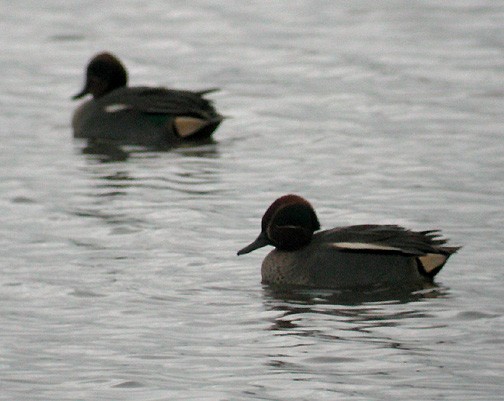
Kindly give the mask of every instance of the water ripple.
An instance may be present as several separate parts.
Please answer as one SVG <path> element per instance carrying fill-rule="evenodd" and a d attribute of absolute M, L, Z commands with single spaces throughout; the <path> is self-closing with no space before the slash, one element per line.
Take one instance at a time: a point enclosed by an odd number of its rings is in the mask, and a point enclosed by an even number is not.
<path fill-rule="evenodd" d="M 281 2 L 161 1 L 100 4 L 99 14 L 88 3 L 49 1 L 10 2 L 2 11 L 2 67 L 0 123 L 2 127 L 0 186 L 0 327 L 2 400 L 139 400 L 403 400 L 500 400 L 504 391 L 502 355 L 504 324 L 502 269 L 502 217 L 504 165 L 502 155 L 502 29 L 503 5 L 494 1 L 429 1 L 404 4 L 397 0 L 340 3 L 303 0 Z M 265 250 L 240 259 L 235 252 L 259 232 L 261 215 L 274 198 L 295 191 L 311 200 L 324 227 L 364 223 L 399 223 L 415 229 L 441 228 L 453 242 L 464 246 L 440 273 L 433 286 L 395 290 L 384 288 L 354 292 L 275 288 L 260 285 L 260 266 Z M 71 95 L 80 87 L 85 64 L 94 51 L 111 50 L 125 60 L 132 84 L 158 84 L 185 89 L 222 88 L 213 98 L 218 109 L 228 117 L 216 133 L 214 142 L 164 151 L 134 147 L 113 148 L 93 147 L 71 139 Z"/>

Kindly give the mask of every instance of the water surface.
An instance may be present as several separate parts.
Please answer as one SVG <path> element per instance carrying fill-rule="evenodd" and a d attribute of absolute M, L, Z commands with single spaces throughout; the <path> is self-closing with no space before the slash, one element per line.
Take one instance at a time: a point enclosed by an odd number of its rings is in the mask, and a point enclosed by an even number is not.
<path fill-rule="evenodd" d="M 2 45 L 0 95 L 0 209 L 0 400 L 9 400 L 472 400 L 501 400 L 504 392 L 503 222 L 504 178 L 503 137 L 504 6 L 494 1 L 363 1 L 342 3 L 302 0 L 287 3 L 210 1 L 42 2 L 1 2 Z M 260 264 L 266 249 L 238 258 L 234 254 L 258 235 L 260 218 L 273 199 L 288 192 L 300 193 L 314 203 L 323 227 L 363 223 L 399 223 L 415 229 L 442 228 L 453 244 L 464 245 L 439 274 L 435 286 L 412 293 L 382 292 L 279 291 L 260 285 Z M 128 147 L 120 157 L 82 153 L 83 144 L 71 139 L 70 116 L 76 105 L 69 98 L 81 88 L 85 64 L 94 53 L 104 50 L 115 52 L 128 66 L 132 84 L 159 84 L 184 89 L 223 88 L 212 96 L 219 111 L 229 117 L 215 133 L 215 143 L 162 152 Z"/>

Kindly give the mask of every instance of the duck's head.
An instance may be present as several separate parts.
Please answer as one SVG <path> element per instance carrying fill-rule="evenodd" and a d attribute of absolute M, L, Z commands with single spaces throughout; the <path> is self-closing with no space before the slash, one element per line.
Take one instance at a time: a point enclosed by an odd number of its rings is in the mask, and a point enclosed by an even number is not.
<path fill-rule="evenodd" d="M 124 66 L 117 57 L 109 53 L 105 52 L 93 57 L 89 63 L 86 70 L 86 79 L 83 90 L 75 95 L 72 99 L 78 99 L 90 93 L 95 99 L 101 97 L 115 89 L 126 86 L 127 82 L 127 72 Z"/>
<path fill-rule="evenodd" d="M 274 245 L 278 250 L 291 251 L 299 249 L 310 243 L 314 232 L 320 229 L 320 225 L 314 209 L 308 201 L 297 195 L 288 194 L 281 197 L 274 201 L 264 214 L 261 225 L 262 230 L 256 240 L 244 248 L 238 251 L 238 255 L 246 254 L 254 250 L 267 245 Z"/>

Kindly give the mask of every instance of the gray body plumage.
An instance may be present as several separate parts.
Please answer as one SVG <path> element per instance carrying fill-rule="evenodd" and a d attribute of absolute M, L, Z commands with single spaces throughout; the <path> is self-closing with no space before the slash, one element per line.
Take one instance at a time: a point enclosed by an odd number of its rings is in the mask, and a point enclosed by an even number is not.
<path fill-rule="evenodd" d="M 406 285 L 431 279 L 441 268 L 451 254 L 459 248 L 441 246 L 447 241 L 438 237 L 437 231 L 414 232 L 395 225 L 358 225 L 322 231 L 314 234 L 310 243 L 300 249 L 293 251 L 272 250 L 264 259 L 261 270 L 263 283 L 300 285 L 333 288 L 341 288 L 357 286 L 370 286 L 380 284 L 397 284 Z M 435 265 L 427 263 L 433 258 L 437 259 Z"/>
<path fill-rule="evenodd" d="M 119 141 L 123 143 L 149 145 L 176 144 L 183 141 L 175 131 L 173 122 L 175 118 L 180 116 L 197 118 L 207 122 L 206 130 L 200 132 L 199 139 L 210 136 L 223 119 L 215 110 L 210 101 L 203 98 L 201 94 L 207 92 L 194 92 L 159 88 L 139 87 L 121 87 L 97 99 L 90 99 L 78 107 L 73 116 L 72 123 L 75 137 L 113 141 Z"/>

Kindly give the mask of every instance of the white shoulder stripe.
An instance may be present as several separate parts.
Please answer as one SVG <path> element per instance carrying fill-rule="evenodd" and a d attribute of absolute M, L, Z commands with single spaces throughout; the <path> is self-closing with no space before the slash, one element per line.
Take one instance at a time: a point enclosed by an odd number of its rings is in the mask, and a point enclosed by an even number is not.
<path fill-rule="evenodd" d="M 129 109 L 132 107 L 126 104 L 122 104 L 118 103 L 120 104 L 112 104 L 108 105 L 105 107 L 105 111 L 108 113 L 113 113 Z"/>
<path fill-rule="evenodd" d="M 381 245 L 370 243 L 346 242 L 335 242 L 330 245 L 335 248 L 355 250 L 373 250 L 394 251 L 402 251 L 402 249 L 396 247 Z"/>

